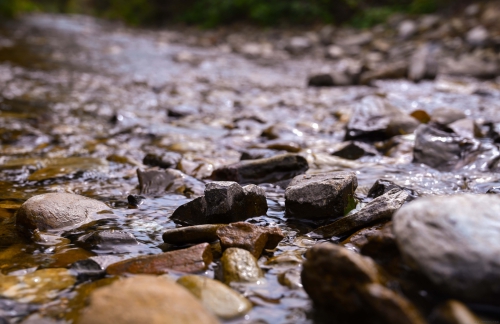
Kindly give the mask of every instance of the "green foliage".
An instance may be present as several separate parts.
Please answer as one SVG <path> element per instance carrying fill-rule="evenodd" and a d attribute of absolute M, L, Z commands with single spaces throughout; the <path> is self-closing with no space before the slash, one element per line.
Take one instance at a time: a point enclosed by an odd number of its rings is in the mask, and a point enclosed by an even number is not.
<path fill-rule="evenodd" d="M 35 10 L 38 7 L 34 3 L 29 0 L 0 0 L 0 17 L 6 17 L 11 18 L 21 13 Z"/>

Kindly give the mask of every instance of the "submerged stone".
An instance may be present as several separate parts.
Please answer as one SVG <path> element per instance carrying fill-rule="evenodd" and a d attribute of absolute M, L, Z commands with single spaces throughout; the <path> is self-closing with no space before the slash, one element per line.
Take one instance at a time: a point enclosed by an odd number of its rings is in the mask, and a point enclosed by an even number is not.
<path fill-rule="evenodd" d="M 101 211 L 110 209 L 107 205 L 97 200 L 78 195 L 66 193 L 47 193 L 30 198 L 21 206 L 17 213 L 16 220 L 16 224 L 18 228 L 25 232 L 30 232 L 36 230 L 45 231 L 77 226 L 91 221 L 95 219 L 94 214 Z"/>
<path fill-rule="evenodd" d="M 303 175 L 295 177 L 286 189 L 285 194 L 285 201 L 286 215 L 290 217 L 310 219 L 335 218 L 343 216 L 354 199 L 354 193 L 357 187 L 357 179 L 355 173 L 351 172 L 335 172 L 331 173 L 308 175 Z"/>
<path fill-rule="evenodd" d="M 168 192 L 174 192 L 179 194 L 192 195 L 200 195 L 203 193 L 204 183 L 178 170 L 170 169 L 152 169 L 143 171 L 139 169 L 137 169 L 140 193 L 146 195 L 162 195 Z"/>
<path fill-rule="evenodd" d="M 230 319 L 242 316 L 252 308 L 252 304 L 245 297 L 221 282 L 205 277 L 193 275 L 180 277 L 176 282 L 181 285 L 191 292 L 195 297 L 199 299 L 206 308 L 219 317 L 225 319 Z"/>
<path fill-rule="evenodd" d="M 114 282 L 110 285 L 100 288 L 92 292 L 90 296 L 90 305 L 84 309 L 78 321 L 79 324 L 103 324 L 108 323 L 131 324 L 140 323 L 163 324 L 186 324 L 199 323 L 214 324 L 219 322 L 194 296 L 181 286 L 166 278 L 141 275 Z"/>
<path fill-rule="evenodd" d="M 278 155 L 268 158 L 241 161 L 234 164 L 228 165 L 215 170 L 212 175 L 212 179 L 218 181 L 234 181 L 243 184 L 253 183 L 257 184 L 262 183 L 271 183 L 290 179 L 297 175 L 305 172 L 308 168 L 307 160 L 303 156 L 292 154 Z"/>

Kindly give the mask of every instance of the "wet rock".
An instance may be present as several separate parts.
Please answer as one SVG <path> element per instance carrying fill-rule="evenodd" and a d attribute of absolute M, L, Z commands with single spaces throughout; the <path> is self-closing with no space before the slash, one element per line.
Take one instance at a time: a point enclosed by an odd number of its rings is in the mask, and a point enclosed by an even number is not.
<path fill-rule="evenodd" d="M 364 293 L 362 298 L 370 305 L 371 311 L 377 314 L 380 318 L 385 320 L 386 323 L 401 323 L 422 324 L 426 324 L 426 321 L 411 302 L 387 288 L 377 283 L 365 285 L 364 288 L 365 293 Z"/>
<path fill-rule="evenodd" d="M 214 241 L 218 239 L 216 232 L 216 230 L 226 225 L 222 224 L 211 224 L 209 225 L 199 225 L 170 229 L 163 233 L 162 239 L 165 243 L 181 245 L 181 244 L 200 243 L 206 242 L 209 243 Z"/>
<path fill-rule="evenodd" d="M 491 302 L 497 301 L 500 294 L 500 265 L 497 257 L 500 251 L 500 246 L 496 238 L 500 232 L 498 217 L 500 210 L 500 198 L 495 195 L 481 195 L 464 194 L 444 197 L 437 196 L 421 198 L 400 209 L 393 217 L 393 229 L 399 249 L 410 266 L 423 274 L 442 291 L 458 298 L 474 301 Z"/>
<path fill-rule="evenodd" d="M 283 150 L 263 149 L 249 149 L 244 151 L 243 151 L 240 158 L 241 161 L 246 160 L 254 160 L 259 159 L 270 158 L 277 155 L 286 154 L 287 152 Z"/>
<path fill-rule="evenodd" d="M 167 116 L 177 118 L 185 117 L 191 115 L 195 115 L 199 113 L 199 109 L 193 106 L 189 105 L 178 105 L 176 106 L 170 107 L 167 112 Z"/>
<path fill-rule="evenodd" d="M 367 32 L 357 33 L 359 34 L 350 35 L 343 37 L 337 39 L 335 43 L 345 47 L 361 46 L 366 45 L 372 41 L 373 39 L 373 34 L 369 31 L 365 31 Z"/>
<path fill-rule="evenodd" d="M 176 282 L 188 290 L 197 298 L 198 298 L 205 307 L 214 314 L 223 319 L 230 319 L 239 317 L 245 314 L 252 308 L 252 304 L 243 296 L 237 292 L 221 282 L 204 277 L 191 275 L 181 277 Z"/>
<path fill-rule="evenodd" d="M 24 317 L 37 310 L 38 305 L 31 304 L 19 302 L 9 299 L 4 298 L 0 298 L 0 324 L 10 324 L 14 322 L 16 318 L 20 318 Z"/>
<path fill-rule="evenodd" d="M 351 160 L 355 160 L 360 158 L 364 156 L 374 156 L 379 154 L 374 147 L 366 143 L 351 141 L 338 150 L 331 154 L 337 156 Z"/>
<path fill-rule="evenodd" d="M 347 315 L 350 321 L 356 322 L 361 320 L 380 321 L 387 323 L 405 323 L 424 324 L 425 322 L 414 306 L 406 299 L 382 285 L 383 279 L 378 271 L 376 266 L 372 259 L 360 255 L 345 248 L 329 243 L 321 243 L 308 250 L 301 275 L 304 288 L 315 304 L 320 307 L 335 312 L 339 315 Z"/>
<path fill-rule="evenodd" d="M 204 183 L 192 177 L 185 174 L 178 170 L 170 169 L 161 170 L 157 169 L 152 169 L 144 171 L 138 169 L 137 171 L 140 193 L 147 195 L 162 195 L 168 192 L 173 192 L 188 195 L 202 195 L 205 186 Z"/>
<path fill-rule="evenodd" d="M 478 55 L 463 55 L 457 59 L 451 58 L 447 58 L 440 67 L 440 73 L 456 76 L 466 76 L 483 79 L 488 79 L 495 78 L 500 73 L 500 64 L 495 60 L 491 60 L 486 57 L 482 57 Z"/>
<path fill-rule="evenodd" d="M 137 207 L 143 203 L 145 199 L 145 197 L 144 196 L 136 195 L 130 195 L 127 197 L 128 205 L 133 207 Z"/>
<path fill-rule="evenodd" d="M 331 87 L 336 85 L 332 76 L 333 75 L 327 74 L 317 74 L 309 77 L 307 85 L 311 87 Z"/>
<path fill-rule="evenodd" d="M 489 33 L 487 29 L 480 25 L 478 25 L 473 28 L 467 32 L 466 36 L 466 40 L 470 45 L 475 46 L 480 46 L 485 45 L 488 40 L 489 36 Z"/>
<path fill-rule="evenodd" d="M 403 39 L 407 39 L 415 35 L 418 30 L 418 26 L 417 25 L 414 21 L 410 20 L 403 20 L 398 27 L 398 33 L 399 37 Z"/>
<path fill-rule="evenodd" d="M 245 161 L 241 161 L 237 163 L 219 168 L 212 175 L 212 179 L 218 181 L 235 181 L 242 184 L 254 183 L 256 184 L 263 183 L 276 182 L 290 179 L 297 175 L 305 172 L 309 167 L 306 159 L 300 155 L 290 154 L 284 154 L 269 158 Z"/>
<path fill-rule="evenodd" d="M 310 49 L 312 45 L 310 40 L 306 37 L 304 37 L 297 36 L 291 38 L 285 49 L 292 54 L 301 54 L 305 52 Z"/>
<path fill-rule="evenodd" d="M 252 253 L 258 259 L 264 249 L 274 249 L 284 237 L 284 236 L 280 229 L 275 227 L 263 227 L 242 222 L 238 222 L 222 227 L 218 228 L 216 233 L 220 240 L 222 249 L 226 249 L 232 247 L 244 249 Z"/>
<path fill-rule="evenodd" d="M 435 45 L 426 43 L 418 47 L 418 48 L 412 56 L 410 60 L 408 71 L 408 78 L 413 81 L 419 81 L 423 79 L 434 79 L 438 72 L 438 62 L 437 57 L 438 47 Z"/>
<path fill-rule="evenodd" d="M 383 140 L 393 136 L 411 133 L 418 127 L 419 122 L 412 117 L 403 113 L 398 109 L 381 98 L 371 96 L 364 98 L 355 108 L 351 118 L 347 124 L 346 131 L 345 140 L 365 139 L 371 141 Z"/>
<path fill-rule="evenodd" d="M 127 273 L 134 274 L 161 274 L 168 273 L 168 269 L 183 272 L 192 273 L 204 271 L 212 261 L 212 255 L 209 243 L 203 243 L 186 249 L 172 251 L 153 255 L 141 256 L 129 259 L 112 264 L 107 267 L 106 272 L 111 275 L 119 275 Z"/>
<path fill-rule="evenodd" d="M 246 250 L 238 248 L 229 248 L 225 250 L 221 259 L 221 264 L 223 277 L 223 281 L 227 284 L 233 282 L 257 282 L 263 275 L 255 257 L 251 253 Z"/>
<path fill-rule="evenodd" d="M 450 129 L 428 125 L 422 125 L 417 128 L 413 155 L 415 163 L 423 163 L 431 167 L 441 171 L 449 171 L 458 169 L 471 162 L 474 157 L 474 152 L 477 151 L 479 144 L 473 140 L 463 138 L 454 132 L 446 131 Z"/>
<path fill-rule="evenodd" d="M 442 107 L 434 110 L 431 115 L 431 121 L 432 121 L 439 124 L 446 125 L 450 124 L 456 121 L 467 118 L 464 112 L 460 110 L 448 107 Z"/>
<path fill-rule="evenodd" d="M 389 63 L 379 67 L 375 70 L 367 71 L 361 74 L 359 82 L 361 84 L 366 85 L 370 84 L 373 80 L 394 79 L 399 79 L 406 78 L 408 71 L 408 63 L 405 61 L 400 61 L 402 62 Z"/>
<path fill-rule="evenodd" d="M 465 118 L 467 119 L 461 119 L 449 124 L 448 127 L 455 133 L 464 138 L 471 138 L 480 137 L 481 133 L 479 128 L 473 120 Z"/>
<path fill-rule="evenodd" d="M 83 311 L 78 323 L 82 324 L 127 323 L 178 324 L 205 323 L 209 324 L 218 323 L 217 319 L 190 293 L 179 285 L 165 278 L 150 276 L 136 276 L 131 278 L 117 281 L 108 286 L 97 289 L 90 296 L 90 305 Z"/>
<path fill-rule="evenodd" d="M 330 173 L 311 175 L 303 175 L 295 177 L 285 191 L 285 201 L 286 215 L 290 217 L 310 219 L 335 218 L 343 216 L 352 202 L 354 193 L 357 187 L 357 179 L 354 172 L 336 172 Z"/>
<path fill-rule="evenodd" d="M 478 317 L 469 310 L 467 306 L 460 302 L 456 300 L 449 300 L 444 303 L 438 307 L 431 313 L 429 321 L 430 324 L 477 324 L 484 323 Z"/>
<path fill-rule="evenodd" d="M 320 243 L 308 250 L 301 275 L 303 287 L 315 304 L 321 307 L 350 312 L 359 311 L 364 306 L 359 299 L 359 287 L 365 284 L 376 283 L 380 281 L 379 274 L 375 264 L 370 258 L 361 256 L 342 247 L 329 243 Z"/>
<path fill-rule="evenodd" d="M 493 187 L 489 189 L 486 193 L 491 194 L 500 194 L 500 187 Z"/>
<path fill-rule="evenodd" d="M 77 177 L 75 176 L 86 178 L 86 179 L 93 178 L 98 175 L 107 173 L 109 170 L 109 165 L 107 161 L 103 159 L 86 157 L 70 157 L 66 158 L 56 158 L 40 161 L 44 167 L 40 168 L 26 178 L 30 181 L 40 181 L 71 176 Z"/>
<path fill-rule="evenodd" d="M 176 168 L 178 164 L 182 159 L 182 155 L 176 152 L 167 152 L 161 155 L 152 154 L 148 154 L 144 157 L 143 162 L 144 165 L 166 169 L 167 168 Z"/>
<path fill-rule="evenodd" d="M 39 270 L 34 272 L 19 276 L 4 276 L 0 274 L 0 296 L 13 299 L 24 302 L 39 303 L 44 303 L 56 298 L 61 290 L 66 289 L 74 285 L 77 279 L 66 269 L 58 268 L 52 268 Z"/>
<path fill-rule="evenodd" d="M 104 277 L 106 273 L 105 268 L 101 267 L 101 265 L 95 261 L 89 258 L 90 259 L 80 260 L 72 264 L 68 269 L 76 276 L 79 281 L 85 281 L 90 279 L 93 280 L 98 279 Z"/>
<path fill-rule="evenodd" d="M 293 269 L 289 269 L 284 272 L 279 274 L 278 277 L 278 281 L 281 285 L 286 286 L 291 289 L 299 289 L 303 287 L 301 280 L 301 270 L 297 268 L 291 268 Z"/>
<path fill-rule="evenodd" d="M 205 191 L 205 195 L 183 205 L 177 208 L 172 215 L 171 219 L 184 223 L 193 225 L 198 224 L 208 224 L 229 223 L 244 220 L 248 218 L 265 214 L 267 210 L 267 203 L 264 190 L 258 186 L 252 185 L 241 187 L 238 183 L 229 181 L 216 181 L 206 185 Z"/>
<path fill-rule="evenodd" d="M 374 184 L 368 191 L 367 197 L 371 198 L 375 198 L 380 196 L 388 192 L 393 189 L 397 189 L 407 191 L 408 195 L 407 201 L 413 200 L 419 196 L 419 193 L 414 190 L 400 186 L 389 180 L 383 179 L 378 179 Z"/>
<path fill-rule="evenodd" d="M 394 213 L 396 211 L 404 204 L 409 196 L 407 192 L 398 188 L 395 188 L 369 202 L 367 205 L 357 212 L 343 217 L 328 225 L 323 226 L 309 233 L 308 236 L 315 237 L 328 238 L 342 236 L 350 233 L 358 229 L 362 228 L 379 221 L 390 219 Z"/>
<path fill-rule="evenodd" d="M 24 232 L 30 232 L 36 229 L 43 231 L 73 227 L 89 222 L 95 219 L 94 214 L 101 211 L 110 209 L 107 205 L 97 200 L 78 195 L 66 193 L 49 193 L 35 196 L 27 200 L 20 208 L 17 213 L 16 220 L 16 226 Z"/>
<path fill-rule="evenodd" d="M 133 234 L 126 232 L 118 230 L 100 230 L 84 236 L 79 239 L 80 243 L 90 249 L 107 250 L 115 251 L 120 250 L 118 246 L 127 245 L 137 245 L 138 243 L 136 239 Z"/>

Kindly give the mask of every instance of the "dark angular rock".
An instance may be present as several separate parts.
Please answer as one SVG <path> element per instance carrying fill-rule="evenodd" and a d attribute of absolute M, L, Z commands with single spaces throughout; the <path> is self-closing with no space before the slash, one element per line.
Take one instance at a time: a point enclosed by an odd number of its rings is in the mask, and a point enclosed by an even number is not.
<path fill-rule="evenodd" d="M 353 199 L 354 192 L 357 187 L 357 179 L 355 173 L 351 172 L 336 172 L 330 173 L 311 175 L 303 175 L 295 177 L 285 191 L 285 200 L 286 215 L 290 217 L 310 219 L 335 218 L 343 216 L 350 203 Z"/>
<path fill-rule="evenodd" d="M 320 238 L 328 238 L 342 236 L 351 233 L 356 230 L 362 228 L 379 221 L 390 219 L 394 213 L 396 211 L 405 203 L 408 196 L 406 191 L 396 188 L 374 199 L 359 211 L 350 215 L 342 217 L 331 224 L 323 226 L 307 234 L 309 237 Z"/>
<path fill-rule="evenodd" d="M 111 275 L 119 275 L 127 273 L 134 274 L 161 274 L 168 273 L 168 270 L 172 270 L 191 273 L 204 271 L 212 261 L 212 255 L 210 246 L 207 242 L 185 249 L 172 251 L 153 255 L 141 256 L 129 259 L 112 264 L 107 267 L 106 272 Z"/>
<path fill-rule="evenodd" d="M 415 199 L 419 196 L 418 192 L 412 189 L 407 188 L 400 186 L 389 180 L 383 179 L 378 179 L 369 190 L 367 197 L 371 198 L 375 198 L 380 196 L 388 192 L 393 189 L 405 190 L 408 194 L 407 202 Z"/>
<path fill-rule="evenodd" d="M 158 167 L 166 169 L 167 168 L 176 168 L 178 164 L 182 158 L 182 155 L 176 152 L 167 152 L 162 155 L 150 154 L 146 155 L 143 160 L 143 164 L 149 166 L 154 167 Z"/>
<path fill-rule="evenodd" d="M 471 162 L 475 155 L 472 153 L 477 152 L 479 143 L 471 139 L 465 139 L 453 132 L 449 132 L 448 129 L 431 125 L 420 125 L 417 129 L 413 155 L 415 163 L 422 163 L 441 171 L 449 171 L 457 169 Z"/>
<path fill-rule="evenodd" d="M 198 114 L 199 110 L 196 107 L 188 105 L 177 105 L 179 106 L 172 107 L 168 109 L 167 114 L 170 117 L 178 118 L 187 116 L 192 115 Z"/>
<path fill-rule="evenodd" d="M 264 249 L 274 249 L 284 237 L 284 236 L 280 229 L 275 227 L 264 227 L 242 222 L 238 222 L 217 229 L 217 235 L 221 242 L 221 246 L 224 250 L 232 247 L 244 249 L 252 253 L 258 259 Z"/>
<path fill-rule="evenodd" d="M 300 155 L 290 154 L 285 154 L 263 159 L 241 161 L 234 164 L 222 167 L 214 171 L 212 175 L 212 179 L 218 181 L 235 181 L 241 184 L 256 183 L 271 183 L 290 179 L 297 175 L 305 172 L 309 167 L 306 159 Z"/>
<path fill-rule="evenodd" d="M 385 140 L 393 136 L 408 134 L 413 132 L 418 127 L 419 123 L 415 118 L 405 114 L 395 107 L 391 105 L 381 98 L 375 97 L 366 97 L 356 107 L 347 125 L 346 130 L 345 140 L 352 140 L 361 139 L 369 141 Z"/>
<path fill-rule="evenodd" d="M 167 192 L 174 192 L 187 195 L 200 195 L 203 193 L 204 183 L 192 177 L 185 174 L 178 170 L 170 169 L 161 170 L 157 169 L 152 169 L 144 171 L 138 169 L 137 171 L 140 193 L 146 195 L 161 195 Z"/>
<path fill-rule="evenodd" d="M 105 269 L 101 267 L 101 265 L 95 261 L 91 259 L 86 259 L 84 260 L 80 260 L 73 263 L 69 268 L 72 273 L 76 275 L 79 281 L 85 281 L 90 279 L 95 280 L 104 277 L 106 273 Z"/>
<path fill-rule="evenodd" d="M 331 87 L 335 86 L 335 83 L 333 77 L 329 74 L 319 74 L 309 77 L 308 82 L 308 86 L 313 87 Z"/>
<path fill-rule="evenodd" d="M 351 141 L 344 146 L 340 149 L 331 154 L 340 157 L 351 160 L 355 160 L 360 158 L 364 156 L 374 156 L 379 154 L 376 149 L 370 145 L 362 142 Z"/>
<path fill-rule="evenodd" d="M 136 207 L 137 207 L 143 203 L 145 198 L 145 197 L 138 195 L 129 195 L 127 198 L 127 199 L 129 206 Z"/>
<path fill-rule="evenodd" d="M 208 183 L 205 190 L 205 195 L 178 207 L 171 216 L 172 219 L 178 222 L 191 225 L 206 224 L 224 224 L 245 220 L 251 217 L 263 215 L 267 212 L 267 202 L 265 196 L 265 191 L 261 188 L 254 185 L 249 185 L 242 188 L 237 182 L 224 181 Z"/>
<path fill-rule="evenodd" d="M 163 233 L 162 239 L 165 243 L 174 244 L 178 244 L 201 243 L 205 242 L 209 243 L 214 241 L 218 239 L 216 232 L 220 227 L 227 226 L 223 224 L 208 224 L 206 225 L 199 225 L 170 229 Z"/>

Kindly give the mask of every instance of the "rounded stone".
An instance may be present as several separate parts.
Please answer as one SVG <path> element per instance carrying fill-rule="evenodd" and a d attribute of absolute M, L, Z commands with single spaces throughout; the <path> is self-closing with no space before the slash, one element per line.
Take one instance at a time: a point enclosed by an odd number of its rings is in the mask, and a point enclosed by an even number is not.
<path fill-rule="evenodd" d="M 229 319 L 241 316 L 248 312 L 252 308 L 252 304 L 242 295 L 221 282 L 201 276 L 191 275 L 181 277 L 177 281 L 177 283 L 183 286 L 199 299 L 205 307 L 221 318 L 225 319 Z"/>
<path fill-rule="evenodd" d="M 36 229 L 43 231 L 58 229 L 79 225 L 93 220 L 93 214 L 100 211 L 110 209 L 107 205 L 97 200 L 75 194 L 63 193 L 48 193 L 46 194 L 38 195 L 30 198 L 21 206 L 17 213 L 16 220 L 16 224 L 21 230 L 30 232 Z"/>
<path fill-rule="evenodd" d="M 500 242 L 498 238 L 500 234 L 500 197 L 493 195 L 484 195 L 462 194 L 451 196 L 437 196 L 418 199 L 403 207 L 393 217 L 393 227 L 397 244 L 402 254 L 409 265 L 423 274 L 444 292 L 456 297 L 471 301 L 497 302 L 500 295 Z"/>
<path fill-rule="evenodd" d="M 263 275 L 255 257 L 248 251 L 240 248 L 229 248 L 225 250 L 221 259 L 223 276 L 225 283 L 236 282 L 257 282 Z"/>
<path fill-rule="evenodd" d="M 203 323 L 211 324 L 219 322 L 194 296 L 181 286 L 166 278 L 143 275 L 116 281 L 110 285 L 95 290 L 90 297 L 90 305 L 83 312 L 77 324 L 103 324 L 107 323 L 124 324 L 146 323 L 155 324 L 180 324 Z"/>

